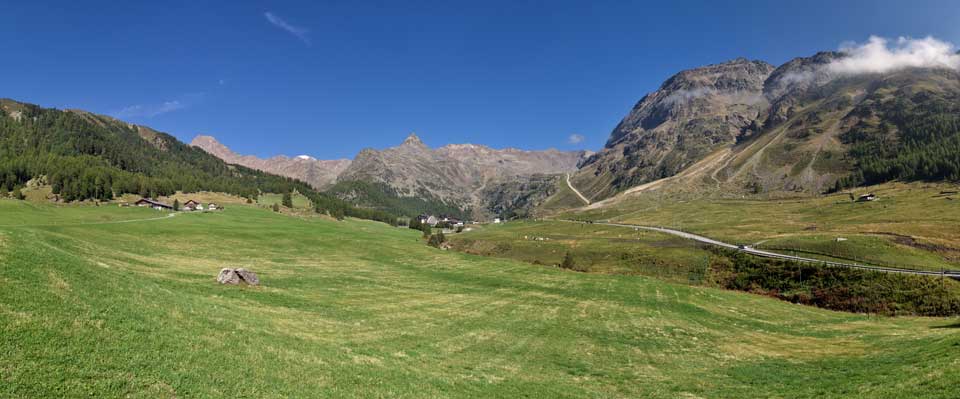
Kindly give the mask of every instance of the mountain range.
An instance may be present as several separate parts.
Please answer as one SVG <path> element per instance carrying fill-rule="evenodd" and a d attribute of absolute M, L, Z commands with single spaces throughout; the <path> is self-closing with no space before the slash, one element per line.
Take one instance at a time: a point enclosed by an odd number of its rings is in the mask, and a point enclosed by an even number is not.
<path fill-rule="evenodd" d="M 190 147 L 155 129 L 80 110 L 63 111 L 10 100 L 0 100 L 0 194 L 14 190 L 33 178 L 49 182 L 60 200 L 109 199 L 118 194 L 164 195 L 176 191 L 215 190 L 253 198 L 261 193 L 296 190 L 306 194 L 322 209 L 389 220 L 389 216 L 431 212 L 488 217 L 493 215 L 530 216 L 544 203 L 573 207 L 584 203 L 563 187 L 574 186 L 587 201 L 595 203 L 625 193 L 650 190 L 686 191 L 704 195 L 790 194 L 811 195 L 893 180 L 960 181 L 960 55 L 950 53 L 934 60 L 920 59 L 901 65 L 887 65 L 842 52 L 824 52 L 791 60 L 779 66 L 744 58 L 682 71 L 642 98 L 614 128 L 603 149 L 595 153 L 580 151 L 497 149 L 475 144 L 451 144 L 431 149 L 413 133 L 395 148 L 361 150 L 353 160 L 318 160 L 308 156 L 260 158 L 236 154 L 211 136 L 197 136 Z"/>
<path fill-rule="evenodd" d="M 351 163 L 349 159 L 327 160 L 319 160 L 307 155 L 302 155 L 291 157 L 280 155 L 265 159 L 250 155 L 241 155 L 234 152 L 211 136 L 198 135 L 191 141 L 190 145 L 201 149 L 229 163 L 241 165 L 266 172 L 301 180 L 318 189 L 327 188 L 336 182 L 337 176 L 345 170 Z"/>
<path fill-rule="evenodd" d="M 410 198 L 423 201 L 423 211 L 429 211 L 432 203 L 434 208 L 444 208 L 452 213 L 478 212 L 476 216 L 482 216 L 484 209 L 495 210 L 497 205 L 489 200 L 491 191 L 501 198 L 505 192 L 514 193 L 535 175 L 538 182 L 544 179 L 543 175 L 557 175 L 577 171 L 577 165 L 593 153 L 585 151 L 559 151 L 554 149 L 531 151 L 510 148 L 497 149 L 475 144 L 451 144 L 433 149 L 424 144 L 416 134 L 411 133 L 400 145 L 380 150 L 369 148 L 361 150 L 353 160 L 318 160 L 308 156 L 289 157 L 277 156 L 266 159 L 236 154 L 211 136 L 198 136 L 190 143 L 228 162 L 305 181 L 317 188 L 335 193 L 342 198 L 373 207 L 384 206 L 379 198 Z M 511 190 L 499 186 L 504 184 L 515 189 Z"/>
<path fill-rule="evenodd" d="M 847 53 L 821 52 L 809 57 L 796 58 L 780 66 L 740 58 L 727 62 L 683 71 L 666 80 L 658 90 L 643 97 L 612 132 L 604 148 L 586 160 L 570 181 L 592 201 L 602 200 L 622 192 L 655 189 L 741 194 L 782 192 L 816 194 L 862 184 L 873 184 L 895 179 L 914 180 L 960 180 L 960 78 L 955 65 L 921 65 L 858 70 L 853 67 L 865 64 Z"/>

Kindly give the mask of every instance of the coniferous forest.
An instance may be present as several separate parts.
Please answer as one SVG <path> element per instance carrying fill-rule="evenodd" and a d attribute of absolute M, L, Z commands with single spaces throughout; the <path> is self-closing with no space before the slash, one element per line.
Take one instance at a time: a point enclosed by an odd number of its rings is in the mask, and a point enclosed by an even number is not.
<path fill-rule="evenodd" d="M 319 212 L 357 217 L 393 223 L 397 219 L 387 212 L 357 208 L 332 196 L 318 192 L 302 181 L 278 176 L 236 165 L 228 164 L 202 150 L 185 144 L 170 135 L 103 116 L 83 112 L 48 109 L 9 100 L 0 100 L 0 194 L 22 187 L 31 179 L 44 177 L 62 201 L 109 200 L 122 194 L 134 194 L 146 197 L 170 195 L 176 192 L 216 191 L 254 199 L 261 193 L 288 193 L 296 191 L 310 198 Z"/>
<path fill-rule="evenodd" d="M 877 184 L 893 180 L 914 181 L 960 181 L 960 99 L 931 91 L 922 91 L 913 95 L 906 90 L 899 90 L 892 96 L 874 95 L 853 111 L 861 122 L 840 138 L 851 147 L 848 153 L 855 161 L 855 169 L 850 175 L 839 180 L 836 185 L 835 190 L 853 186 Z"/>

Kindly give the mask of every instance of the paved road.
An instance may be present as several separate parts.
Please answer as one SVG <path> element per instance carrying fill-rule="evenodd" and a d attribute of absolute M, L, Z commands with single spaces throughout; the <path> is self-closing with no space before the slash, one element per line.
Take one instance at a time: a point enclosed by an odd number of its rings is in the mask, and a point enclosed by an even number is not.
<path fill-rule="evenodd" d="M 566 175 L 566 182 L 568 186 L 586 205 L 590 205 L 592 203 L 573 186 L 570 180 L 570 175 L 568 172 Z"/>
<path fill-rule="evenodd" d="M 755 249 L 748 246 L 742 247 L 702 236 L 677 230 L 665 228 L 612 222 L 584 222 L 569 220 L 564 220 L 565 222 L 582 223 L 588 223 L 600 225 L 614 226 L 654 231 L 681 237 L 699 242 L 742 252 L 756 256 L 788 260 L 797 262 L 821 264 L 827 266 L 842 267 L 882 272 L 917 275 L 934 276 L 943 276 L 960 280 L 960 270 L 949 270 L 941 272 L 864 265 L 853 263 L 836 262 L 810 258 L 788 255 Z"/>

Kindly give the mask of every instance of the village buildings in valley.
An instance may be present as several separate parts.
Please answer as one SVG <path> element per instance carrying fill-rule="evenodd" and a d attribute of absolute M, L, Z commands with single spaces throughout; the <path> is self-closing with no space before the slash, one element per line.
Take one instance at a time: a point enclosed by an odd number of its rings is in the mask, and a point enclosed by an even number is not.
<path fill-rule="evenodd" d="M 460 227 L 464 226 L 466 222 L 458 218 L 449 216 L 437 216 L 426 214 L 422 214 L 417 217 L 417 220 L 422 224 L 429 225 L 433 227 L 440 226 L 456 227 Z"/>
<path fill-rule="evenodd" d="M 223 207 L 215 203 L 209 203 L 205 205 L 197 201 L 191 199 L 180 205 L 180 211 L 192 212 L 193 211 L 211 211 L 222 210 Z M 139 207 L 149 207 L 158 210 L 164 210 L 171 211 L 175 210 L 173 205 L 156 200 L 152 198 L 142 198 L 133 204 Z"/>

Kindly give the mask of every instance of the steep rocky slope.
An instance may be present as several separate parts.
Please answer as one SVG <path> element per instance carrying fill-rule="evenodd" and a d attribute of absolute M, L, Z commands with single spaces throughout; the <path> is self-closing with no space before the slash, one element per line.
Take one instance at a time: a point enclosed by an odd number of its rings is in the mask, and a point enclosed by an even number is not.
<path fill-rule="evenodd" d="M 278 156 L 267 159 L 237 154 L 211 136 L 197 136 L 191 144 L 228 162 L 302 180 L 344 199 L 367 207 L 388 210 L 394 213 L 410 215 L 421 212 L 460 214 L 467 216 L 483 217 L 498 214 L 505 208 L 495 200 L 518 190 L 547 186 L 533 181 L 540 182 L 547 178 L 542 176 L 530 181 L 533 175 L 553 175 L 575 171 L 578 164 L 592 153 L 584 151 L 565 152 L 552 149 L 541 151 L 528 151 L 510 148 L 498 149 L 472 144 L 452 144 L 433 149 L 424 144 L 415 134 L 411 134 L 398 146 L 380 150 L 369 148 L 360 151 L 353 160 L 319 160 L 304 156 L 293 157 Z M 542 192 L 521 194 L 532 199 L 545 197 Z M 530 208 L 531 201 L 526 199 L 521 207 Z"/>
<path fill-rule="evenodd" d="M 613 131 L 603 150 L 589 158 L 572 181 L 589 197 L 602 198 L 638 184 L 674 175 L 719 147 L 733 143 L 738 135 L 748 128 L 769 105 L 767 98 L 763 95 L 763 83 L 775 68 L 763 61 L 750 61 L 742 58 L 724 63 L 683 71 L 670 78 L 656 91 L 644 97 Z"/>
<path fill-rule="evenodd" d="M 289 157 L 281 155 L 265 159 L 250 155 L 241 155 L 234 152 L 211 136 L 199 135 L 192 140 L 191 145 L 199 148 L 229 163 L 236 164 L 271 173 L 294 178 L 304 181 L 318 189 L 325 189 L 334 183 L 337 177 L 341 173 L 350 165 L 351 161 L 347 159 L 331 160 L 320 160 L 304 155 Z"/>
<path fill-rule="evenodd" d="M 659 90 L 644 97 L 614 130 L 604 149 L 588 159 L 571 180 L 579 190 L 596 202 L 620 193 L 659 189 L 717 194 L 736 194 L 789 192 L 815 194 L 853 185 L 900 179 L 940 180 L 960 177 L 960 151 L 960 74 L 950 65 L 889 68 L 879 72 L 860 72 L 836 67 L 852 56 L 838 52 L 822 52 L 809 57 L 796 58 L 774 69 L 766 63 L 741 59 L 682 72 L 667 80 Z"/>
<path fill-rule="evenodd" d="M 425 145 L 415 134 L 411 134 L 401 145 L 381 150 L 365 149 L 359 153 L 352 163 L 338 178 L 338 182 L 362 181 L 382 184 L 401 196 L 437 201 L 463 209 L 473 209 L 478 212 L 491 211 L 484 194 L 498 191 L 492 187 L 502 183 L 514 184 L 516 179 L 537 174 L 559 174 L 576 170 L 577 165 L 590 153 L 584 151 L 566 152 L 554 150 L 536 151 L 527 151 L 515 149 L 493 149 L 482 145 L 466 144 L 455 144 L 433 149 Z"/>

